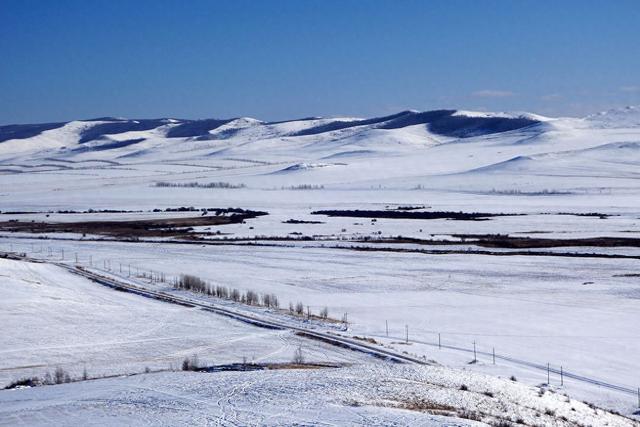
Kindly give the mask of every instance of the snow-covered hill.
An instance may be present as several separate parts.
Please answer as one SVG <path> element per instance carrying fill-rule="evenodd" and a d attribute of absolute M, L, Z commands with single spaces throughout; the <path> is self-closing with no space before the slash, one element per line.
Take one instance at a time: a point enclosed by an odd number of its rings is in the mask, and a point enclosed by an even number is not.
<path fill-rule="evenodd" d="M 640 107 L 636 106 L 629 106 L 619 109 L 613 109 L 588 116 L 587 120 L 598 126 L 612 128 L 620 128 L 625 127 L 636 128 L 640 127 Z"/>
<path fill-rule="evenodd" d="M 214 119 L 194 120 L 161 119 L 145 120 L 133 120 L 117 118 L 104 118 L 59 123 L 0 126 L 0 140 L 3 154 L 26 152 L 31 154 L 45 152 L 66 158 L 90 151 L 107 151 L 115 158 L 144 148 L 165 146 L 172 148 L 186 145 L 196 150 L 210 147 L 212 141 L 228 141 L 233 145 L 268 139 L 312 141 L 330 141 L 361 137 L 376 129 L 389 130 L 400 138 L 402 134 L 414 127 L 424 129 L 425 136 L 465 138 L 519 129 L 539 123 L 537 119 L 527 115 L 479 114 L 449 110 L 424 112 L 406 111 L 393 115 L 368 119 L 344 118 L 311 118 L 279 122 L 266 122 L 246 117 L 223 120 Z"/>
<path fill-rule="evenodd" d="M 451 367 L 506 377 L 514 375 L 523 383 L 533 387 L 550 381 L 544 366 L 562 367 L 586 380 L 559 381 L 563 391 L 630 416 L 636 413 L 636 395 L 628 393 L 640 384 L 633 365 L 640 345 L 632 326 L 638 324 L 638 249 L 640 206 L 640 129 L 637 108 L 630 107 L 584 118 L 550 118 L 528 113 L 492 113 L 455 110 L 407 111 L 379 118 L 309 118 L 271 123 L 250 118 L 193 120 L 171 119 L 133 120 L 108 117 L 59 123 L 0 126 L 0 209 L 3 222 L 0 251 L 22 252 L 46 262 L 73 262 L 114 273 L 111 266 L 131 264 L 133 268 L 174 276 L 193 272 L 212 283 L 279 296 L 285 302 L 309 301 L 314 312 L 326 307 L 333 316 L 350 315 L 349 334 L 374 338 L 381 343 Z M 124 367 L 146 365 L 159 347 L 162 357 L 175 353 L 169 344 L 142 346 L 118 344 L 118 354 L 136 358 L 101 364 L 90 347 L 58 353 L 60 330 L 69 326 L 54 307 L 54 287 L 77 302 L 73 314 L 94 315 L 85 336 L 121 343 L 116 334 L 145 321 L 131 318 L 120 296 L 92 290 L 90 284 L 65 279 L 47 286 L 38 303 L 25 288 L 32 282 L 15 279 L 26 274 L 5 265 L 5 299 L 16 306 L 7 309 L 10 335 L 4 336 L 6 359 L 14 373 L 41 373 L 40 365 L 66 363 L 67 369 L 120 371 Z M 203 242 L 161 241 L 99 230 L 101 221 L 174 220 L 230 206 L 269 213 L 249 220 L 221 225 L 187 227 Z M 215 351 L 219 361 L 241 360 L 245 351 L 287 361 L 291 354 L 272 349 L 271 332 L 266 342 L 252 338 Z M 27 359 L 19 349 L 32 326 L 58 325 L 52 334 L 32 335 L 40 349 Z M 465 220 L 444 215 L 430 220 L 398 214 L 438 212 L 517 214 Z M 98 295 L 125 326 L 104 335 Z M 27 313 L 18 298 L 31 299 L 34 323 L 26 323 L 14 313 Z M 369 210 L 361 216 L 329 216 L 326 211 Z M 469 364 L 472 344 L 485 353 L 480 363 Z M 154 343 L 167 332 L 153 329 L 141 339 Z M 145 308 L 151 315 L 170 316 L 154 303 Z M 174 293 L 170 287 L 149 282 L 143 274 L 140 283 Z M 494 349 L 505 357 L 495 365 L 486 357 Z M 197 335 L 170 344 L 180 346 L 186 340 L 201 348 Z M 171 321 L 179 336 L 190 324 Z M 55 392 L 35 391 L 34 397 L 49 400 Z M 11 412 L 22 403 L 3 397 Z M 440 334 L 449 349 L 439 348 Z M 117 383 L 105 393 L 119 393 Z M 337 402 L 314 402 L 327 408 Z M 38 277 L 53 276 L 47 268 Z M 93 223 L 89 231 L 77 225 Z M 411 343 L 404 337 L 410 327 Z"/>
<path fill-rule="evenodd" d="M 526 182 L 527 191 L 541 191 L 550 188 L 568 190 L 585 187 L 630 187 L 630 182 L 594 182 L 603 177 L 636 178 L 635 167 L 640 156 L 640 112 L 634 106 L 579 119 L 550 118 L 528 113 L 489 113 L 457 110 L 405 111 L 392 115 L 367 119 L 353 118 L 309 118 L 279 122 L 266 122 L 250 118 L 190 120 L 170 119 L 135 120 L 111 118 L 33 125 L 0 126 L 0 173 L 38 172 L 132 165 L 142 163 L 163 164 L 188 164 L 227 170 L 243 166 L 242 180 L 247 186 L 275 187 L 292 185 L 301 180 L 311 184 L 335 186 L 342 189 L 377 187 L 459 189 L 471 183 L 473 192 L 491 189 L 509 190 L 523 186 L 522 176 L 552 177 L 569 176 L 566 180 L 551 178 Z"/>

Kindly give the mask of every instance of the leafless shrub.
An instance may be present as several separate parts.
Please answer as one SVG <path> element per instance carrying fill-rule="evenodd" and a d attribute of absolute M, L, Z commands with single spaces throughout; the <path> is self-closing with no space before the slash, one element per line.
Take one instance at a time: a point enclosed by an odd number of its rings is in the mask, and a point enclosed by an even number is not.
<path fill-rule="evenodd" d="M 18 380 L 12 382 L 4 389 L 12 389 L 22 387 L 35 387 L 44 384 L 43 380 L 36 376 L 28 378 L 22 378 Z"/>
<path fill-rule="evenodd" d="M 230 297 L 230 293 L 228 288 L 223 286 L 218 286 L 218 284 L 215 288 L 215 293 L 216 297 L 224 299 L 229 299 Z"/>
<path fill-rule="evenodd" d="M 205 294 L 208 286 L 207 282 L 196 276 L 191 275 L 187 274 L 182 274 L 178 280 L 176 286 L 177 288 L 191 291 Z"/>
<path fill-rule="evenodd" d="M 182 365 L 182 370 L 185 371 L 197 371 L 200 367 L 199 361 L 197 355 L 193 354 L 190 358 L 188 357 L 183 360 Z"/>
<path fill-rule="evenodd" d="M 245 297 L 245 301 L 247 305 L 259 305 L 260 301 L 259 296 L 256 292 L 250 290 L 246 292 Z"/>
<path fill-rule="evenodd" d="M 456 413 L 457 417 L 474 421 L 482 421 L 482 418 L 479 413 L 472 411 L 465 410 L 461 410 Z"/>
<path fill-rule="evenodd" d="M 456 409 L 452 406 L 436 402 L 431 401 L 424 399 L 415 398 L 405 402 L 401 402 L 400 407 L 406 409 L 420 411 L 424 411 L 432 414 L 441 415 L 451 415 L 456 414 Z"/>
<path fill-rule="evenodd" d="M 194 188 L 217 189 L 237 189 L 246 188 L 245 184 L 234 184 L 227 182 L 218 182 L 202 183 L 196 182 L 178 183 L 174 183 L 161 181 L 154 184 L 155 187 L 166 188 Z"/>
<path fill-rule="evenodd" d="M 185 290 L 219 298 L 232 300 L 233 302 L 276 309 L 280 309 L 280 302 L 277 295 L 268 293 L 260 294 L 253 290 L 249 290 L 242 292 L 238 289 L 217 285 L 211 285 L 206 281 L 196 276 L 188 274 L 182 274 L 174 281 L 173 286 L 177 289 Z M 302 302 L 298 302 L 295 306 L 289 302 L 289 313 L 304 316 L 304 306 Z M 329 318 L 328 308 L 326 307 L 320 311 L 319 318 L 325 320 Z"/>
<path fill-rule="evenodd" d="M 294 354 L 292 361 L 295 364 L 303 364 L 305 360 L 304 361 L 304 356 L 302 351 L 302 347 L 300 346 L 298 346 Z"/>
<path fill-rule="evenodd" d="M 284 190 L 320 190 L 324 189 L 324 185 L 303 184 L 299 184 L 301 185 L 294 185 L 286 187 L 285 186 L 281 187 Z"/>
<path fill-rule="evenodd" d="M 277 296 L 274 294 L 263 294 L 262 297 L 262 305 L 269 308 L 279 308 L 279 302 Z"/>
<path fill-rule="evenodd" d="M 55 384 L 59 384 L 71 382 L 71 379 L 69 374 L 61 367 L 57 367 L 54 372 L 53 380 Z"/>

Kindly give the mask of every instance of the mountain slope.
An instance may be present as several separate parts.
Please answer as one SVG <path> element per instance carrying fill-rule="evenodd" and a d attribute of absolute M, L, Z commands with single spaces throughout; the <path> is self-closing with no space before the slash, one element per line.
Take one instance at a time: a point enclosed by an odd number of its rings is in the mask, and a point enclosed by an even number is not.
<path fill-rule="evenodd" d="M 10 125 L 0 127 L 0 173 L 8 174 L 81 169 L 99 164 L 108 167 L 146 163 L 162 165 L 189 164 L 222 170 L 242 172 L 242 183 L 252 186 L 288 186 L 301 179 L 310 184 L 352 188 L 384 187 L 399 188 L 430 187 L 454 189 L 479 187 L 483 190 L 525 185 L 534 192 L 552 188 L 611 186 L 635 186 L 634 181 L 595 182 L 599 179 L 636 179 L 634 169 L 639 163 L 640 124 L 638 108 L 628 107 L 581 119 L 549 118 L 527 113 L 488 113 L 457 110 L 405 111 L 387 116 L 367 119 L 349 118 L 308 118 L 278 122 L 265 122 L 250 118 L 187 120 L 169 118 L 140 120 L 107 118 L 35 125 Z M 501 180 L 499 176 L 511 176 L 515 179 Z"/>

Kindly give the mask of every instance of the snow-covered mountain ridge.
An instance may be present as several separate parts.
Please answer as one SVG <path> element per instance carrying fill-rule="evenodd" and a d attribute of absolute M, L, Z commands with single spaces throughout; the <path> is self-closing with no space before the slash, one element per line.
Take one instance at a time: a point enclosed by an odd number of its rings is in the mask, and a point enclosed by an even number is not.
<path fill-rule="evenodd" d="M 345 118 L 313 118 L 299 119 L 277 122 L 266 122 L 247 117 L 224 119 L 187 120 L 166 118 L 158 119 L 128 119 L 111 117 L 55 123 L 11 125 L 0 126 L 0 142 L 16 139 L 26 139 L 39 136 L 49 131 L 69 128 L 77 130 L 76 135 L 80 144 L 113 136 L 137 132 L 141 133 L 146 132 L 167 138 L 221 139 L 244 129 L 259 127 L 272 136 L 301 136 L 318 134 L 355 127 L 365 127 L 385 129 L 397 129 L 414 125 L 425 125 L 433 132 L 439 135 L 465 137 L 476 135 L 493 133 L 521 128 L 539 122 L 539 116 L 524 114 L 517 115 L 502 113 L 480 113 L 451 110 L 440 110 L 421 112 L 410 110 L 387 116 L 367 119 Z"/>
<path fill-rule="evenodd" d="M 334 186 L 338 188 L 369 188 L 373 186 L 404 189 L 422 187 L 484 191 L 491 189 L 533 192 L 559 188 L 568 189 L 603 186 L 635 187 L 635 181 L 596 182 L 604 177 L 615 179 L 636 179 L 640 164 L 640 110 L 634 106 L 582 118 L 551 118 L 529 113 L 492 113 L 457 110 L 405 111 L 388 116 L 371 118 L 308 118 L 277 122 L 267 122 L 249 118 L 189 120 L 168 118 L 136 120 L 109 117 L 60 123 L 0 126 L 0 173 L 20 173 L 140 164 L 178 164 L 226 169 L 246 169 L 241 183 L 250 186 L 286 186 L 303 179 L 305 184 Z"/>

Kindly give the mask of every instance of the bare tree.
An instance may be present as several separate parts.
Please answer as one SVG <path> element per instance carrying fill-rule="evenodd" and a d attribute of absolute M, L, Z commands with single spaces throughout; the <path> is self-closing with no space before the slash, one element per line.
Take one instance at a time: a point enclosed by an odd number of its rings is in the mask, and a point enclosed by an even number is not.
<path fill-rule="evenodd" d="M 303 364 L 305 360 L 304 361 L 304 356 L 302 351 L 302 347 L 299 345 L 294 353 L 294 355 L 292 361 L 295 364 Z"/>
<path fill-rule="evenodd" d="M 195 371 L 199 369 L 200 368 L 200 364 L 197 355 L 194 354 L 193 356 L 185 358 L 182 363 L 182 370 L 185 371 Z"/>
<path fill-rule="evenodd" d="M 65 382 L 66 377 L 68 377 L 68 375 L 62 367 L 59 366 L 55 369 L 54 374 L 54 380 L 55 384 L 61 384 Z"/>

